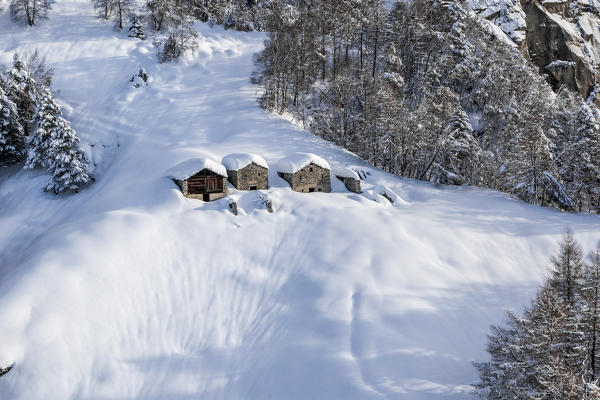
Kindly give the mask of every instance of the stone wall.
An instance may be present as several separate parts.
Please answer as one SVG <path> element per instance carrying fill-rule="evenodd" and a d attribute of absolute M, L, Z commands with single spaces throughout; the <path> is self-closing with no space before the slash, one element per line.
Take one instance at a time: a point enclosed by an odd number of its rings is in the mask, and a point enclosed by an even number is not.
<path fill-rule="evenodd" d="M 351 192 L 357 193 L 361 193 L 361 187 L 360 180 L 355 179 L 351 178 L 341 178 L 341 179 L 344 183 L 345 187 Z"/>
<path fill-rule="evenodd" d="M 239 170 L 228 170 L 227 172 L 229 181 L 239 190 L 261 190 L 268 189 L 268 169 L 253 163 L 252 163 Z"/>
<path fill-rule="evenodd" d="M 288 182 L 293 190 L 299 192 L 331 192 L 330 171 L 312 163 L 293 174 L 280 173 L 280 176 Z"/>

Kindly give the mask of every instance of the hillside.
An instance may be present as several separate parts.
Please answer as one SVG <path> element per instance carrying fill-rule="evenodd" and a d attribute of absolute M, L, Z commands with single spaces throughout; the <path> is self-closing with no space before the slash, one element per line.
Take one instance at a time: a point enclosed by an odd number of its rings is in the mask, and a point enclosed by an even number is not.
<path fill-rule="evenodd" d="M 151 40 L 141 41 L 113 31 L 111 25 L 96 18 L 89 0 L 56 0 L 48 21 L 31 29 L 11 23 L 6 12 L 0 15 L 0 63 L 9 65 L 13 52 L 38 49 L 56 69 L 54 83 L 62 107 L 97 166 L 95 183 L 78 194 L 58 196 L 40 191 L 48 175 L 11 168 L 0 173 L 0 363 L 16 363 L 12 371 L 0 378 L 0 399 L 43 399 L 465 399 L 477 375 L 470 362 L 486 358 L 484 350 L 488 326 L 501 320 L 505 308 L 518 310 L 528 303 L 544 273 L 548 254 L 569 225 L 588 250 L 600 239 L 600 218 L 532 206 L 495 191 L 464 187 L 444 187 L 395 177 L 369 166 L 353 155 L 302 130 L 285 118 L 267 113 L 256 105 L 257 88 L 248 82 L 253 69 L 252 55 L 263 47 L 264 34 L 233 32 L 199 23 L 200 51 L 175 64 L 157 64 Z M 269 191 L 276 212 L 268 214 L 254 192 L 232 192 L 243 211 L 236 217 L 229 211 L 228 198 L 209 203 L 184 198 L 166 173 L 173 165 L 206 152 L 218 157 L 247 150 L 261 154 L 273 168 L 279 159 L 295 151 L 314 152 L 336 166 L 347 166 L 366 171 L 365 195 L 351 194 L 334 178 L 333 193 L 296 194 L 271 168 Z M 143 65 L 152 79 L 148 88 L 132 88 L 127 80 Z M 404 199 L 391 204 L 379 196 L 384 186 Z"/>
<path fill-rule="evenodd" d="M 558 89 L 561 85 L 578 92 L 585 98 L 597 89 L 596 67 L 600 58 L 600 33 L 597 27 L 600 21 L 600 13 L 597 0 L 575 1 L 560 0 L 556 1 L 518 0 L 471 0 L 471 5 L 477 13 L 499 27 L 503 32 L 521 51 L 525 57 L 532 61 L 547 78 L 554 88 Z"/>

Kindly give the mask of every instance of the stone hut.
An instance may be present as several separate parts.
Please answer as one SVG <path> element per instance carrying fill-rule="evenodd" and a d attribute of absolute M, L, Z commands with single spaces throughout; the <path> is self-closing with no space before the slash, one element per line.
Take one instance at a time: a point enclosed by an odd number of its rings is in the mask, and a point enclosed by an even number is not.
<path fill-rule="evenodd" d="M 226 167 L 228 179 L 234 187 L 240 190 L 260 190 L 268 188 L 268 165 L 262 157 L 256 154 L 244 153 L 234 153 L 223 158 L 222 163 Z"/>
<path fill-rule="evenodd" d="M 207 201 L 213 201 L 227 196 L 227 171 L 223 165 L 209 158 L 194 158 L 177 165 L 169 171 L 169 177 L 174 180 L 181 190 L 185 197 Z"/>
<path fill-rule="evenodd" d="M 337 167 L 333 169 L 333 173 L 339 180 L 343 182 L 346 188 L 351 192 L 357 193 L 361 193 L 361 185 L 360 178 L 358 173 L 348 168 L 342 167 Z"/>
<path fill-rule="evenodd" d="M 289 183 L 293 191 L 300 192 L 331 192 L 330 167 L 327 161 L 316 155 L 309 153 L 297 153 L 286 157 L 279 161 L 277 169 L 278 175 Z"/>

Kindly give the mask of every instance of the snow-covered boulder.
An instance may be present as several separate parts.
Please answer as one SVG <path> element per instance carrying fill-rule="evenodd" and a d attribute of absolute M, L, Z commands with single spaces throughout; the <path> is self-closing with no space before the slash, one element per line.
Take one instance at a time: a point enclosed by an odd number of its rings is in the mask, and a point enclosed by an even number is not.
<path fill-rule="evenodd" d="M 356 193 L 361 193 L 361 189 L 360 178 L 357 172 L 349 168 L 343 167 L 337 166 L 339 167 L 334 167 L 332 171 L 335 176 L 344 183 L 345 187 L 350 191 Z"/>
<path fill-rule="evenodd" d="M 357 172 L 349 168 L 337 166 L 332 169 L 332 174 L 339 178 L 348 178 L 357 180 L 361 180 Z"/>
<path fill-rule="evenodd" d="M 310 153 L 294 153 L 280 160 L 277 166 L 277 171 L 281 173 L 293 174 L 312 163 L 318 166 L 327 170 L 331 170 L 329 163 L 324 159 L 314 154 Z"/>
<path fill-rule="evenodd" d="M 223 158 L 222 163 L 225 166 L 226 170 L 232 171 L 236 171 L 241 169 L 253 163 L 257 165 L 268 169 L 268 165 L 264 158 L 258 154 L 248 153 L 234 153 L 230 154 Z"/>

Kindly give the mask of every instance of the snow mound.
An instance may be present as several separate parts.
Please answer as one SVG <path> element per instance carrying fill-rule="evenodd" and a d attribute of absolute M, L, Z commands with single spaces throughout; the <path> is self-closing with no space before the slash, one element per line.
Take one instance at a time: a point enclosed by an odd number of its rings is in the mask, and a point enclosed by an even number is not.
<path fill-rule="evenodd" d="M 189 159 L 173 167 L 167 172 L 167 176 L 172 179 L 179 180 L 184 180 L 205 169 L 207 169 L 223 177 L 227 177 L 227 171 L 223 165 L 209 158 L 198 157 L 198 158 Z"/>
<path fill-rule="evenodd" d="M 406 206 L 410 204 L 399 195 L 388 187 L 386 186 L 376 186 L 364 192 L 364 195 L 372 200 L 385 205 L 391 205 L 395 207 Z"/>
<path fill-rule="evenodd" d="M 336 177 L 345 178 L 349 178 L 353 179 L 360 180 L 360 178 L 357 172 L 349 168 L 343 167 L 341 167 L 337 166 L 339 167 L 334 167 L 332 171 L 333 173 Z"/>
<path fill-rule="evenodd" d="M 324 159 L 314 154 L 310 153 L 294 153 L 280 160 L 277 167 L 278 172 L 287 173 L 294 173 L 300 170 L 308 165 L 312 163 L 325 169 L 330 170 L 330 166 L 328 162 Z"/>
<path fill-rule="evenodd" d="M 234 153 L 230 154 L 223 158 L 222 163 L 227 170 L 238 170 L 243 168 L 252 163 L 265 168 L 269 168 L 267 163 L 263 157 L 257 154 L 251 153 Z"/>

